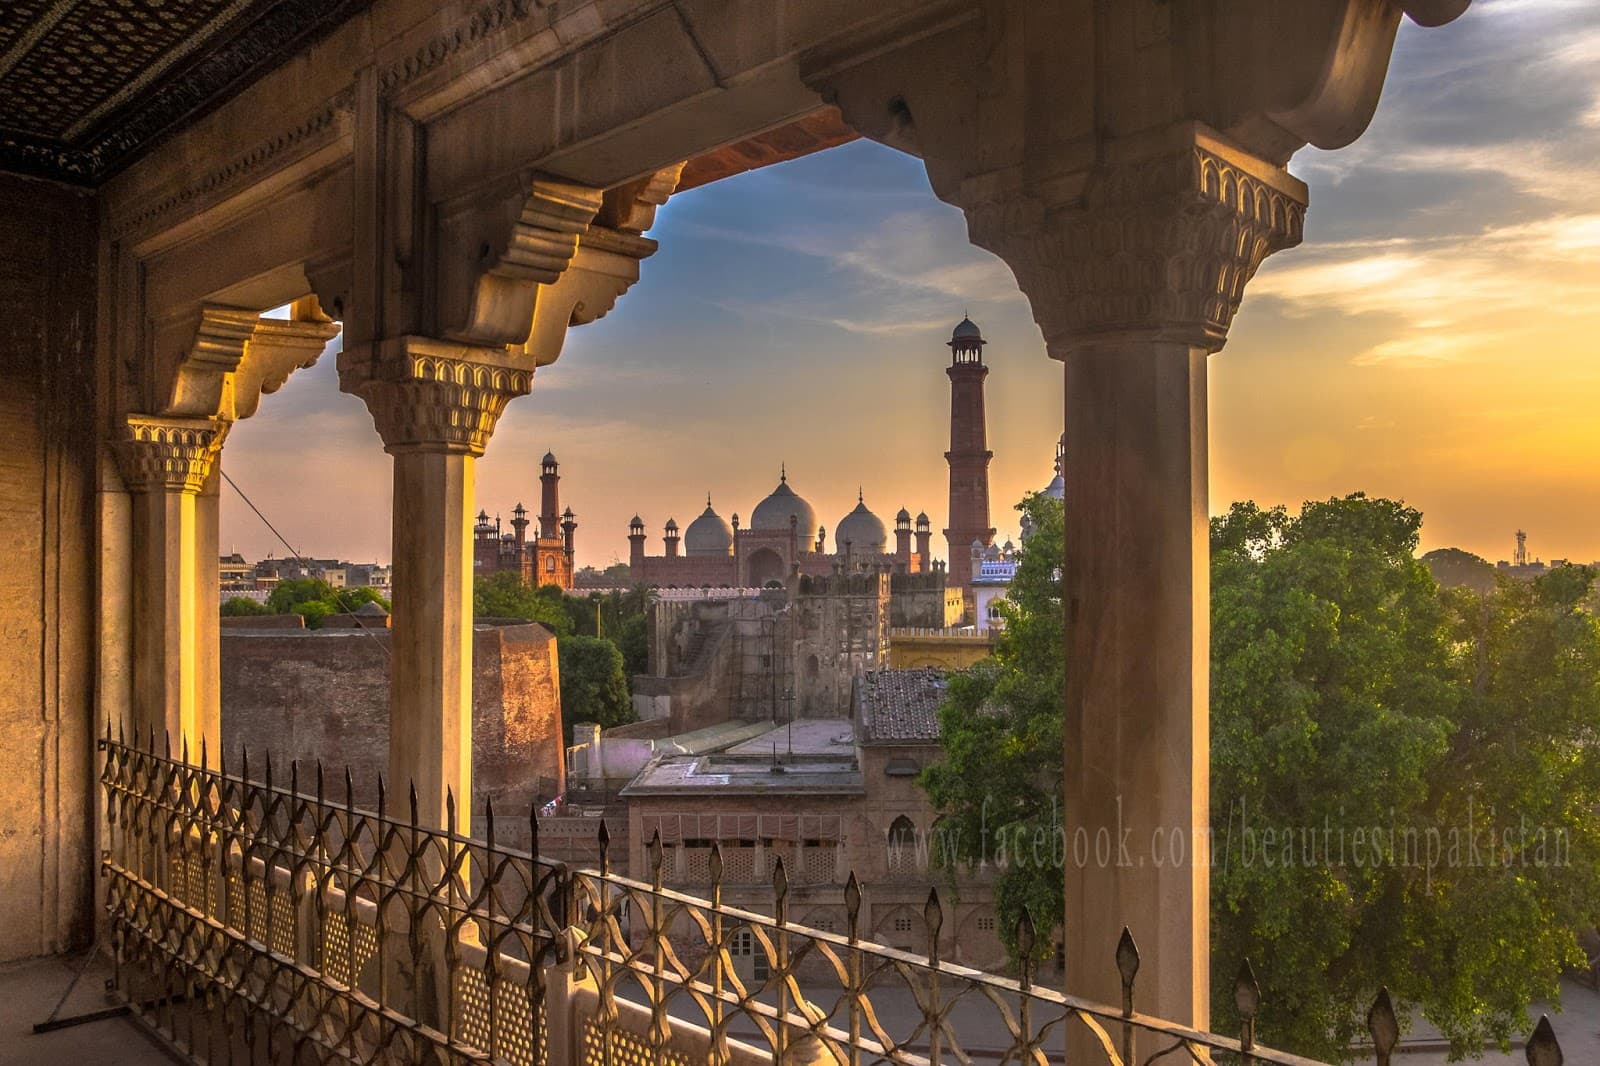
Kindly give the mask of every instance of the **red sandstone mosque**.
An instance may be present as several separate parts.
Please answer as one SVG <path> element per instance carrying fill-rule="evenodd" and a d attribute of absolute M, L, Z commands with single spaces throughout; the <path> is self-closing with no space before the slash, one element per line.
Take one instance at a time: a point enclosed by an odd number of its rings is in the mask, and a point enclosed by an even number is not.
<path fill-rule="evenodd" d="M 474 529 L 474 574 L 479 575 L 508 571 L 519 573 L 524 586 L 555 585 L 563 589 L 572 589 L 574 581 L 574 540 L 577 523 L 571 508 L 561 511 L 559 499 L 559 465 L 553 453 L 546 453 L 541 464 L 541 507 L 536 535 L 528 537 L 530 520 L 526 509 L 520 501 L 512 511 L 511 531 L 504 531 L 498 514 L 492 521 L 485 511 L 480 510 Z"/>
<path fill-rule="evenodd" d="M 741 525 L 737 512 L 728 521 L 717 513 L 708 494 L 705 510 L 682 531 L 672 518 L 665 524 L 662 555 L 647 556 L 645 523 L 636 515 L 629 524 L 630 564 L 633 582 L 660 587 L 740 586 L 758 587 L 785 582 L 791 575 L 822 576 L 836 571 L 887 569 L 895 573 L 932 573 L 940 566 L 930 556 L 931 526 L 926 512 L 913 518 L 904 507 L 894 516 L 894 549 L 890 550 L 885 523 L 868 508 L 859 492 L 857 506 L 836 524 L 830 552 L 827 527 L 818 524 L 815 509 L 789 485 L 785 468 L 775 489 L 751 510 L 748 525 Z M 949 524 L 945 531 L 950 585 L 970 592 L 974 541 L 989 547 L 996 533 L 989 520 L 988 467 L 994 453 L 987 448 L 984 391 L 988 369 L 983 360 L 984 339 L 978 326 L 964 317 L 950 338 L 951 362 L 946 372 L 951 381 L 950 448 L 945 454 L 949 467 Z"/>

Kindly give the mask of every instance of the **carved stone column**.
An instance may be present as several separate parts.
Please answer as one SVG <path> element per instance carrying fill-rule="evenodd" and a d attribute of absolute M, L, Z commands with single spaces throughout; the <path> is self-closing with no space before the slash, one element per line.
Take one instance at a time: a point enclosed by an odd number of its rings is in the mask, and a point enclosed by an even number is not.
<path fill-rule="evenodd" d="M 338 329 L 310 298 L 295 302 L 292 319 L 263 319 L 252 309 L 207 305 L 200 308 L 197 321 L 172 327 L 184 345 L 156 414 L 129 415 L 119 453 L 126 483 L 134 495 L 135 713 L 144 728 L 169 731 L 177 755 L 187 740 L 191 757 L 198 761 L 202 736 L 214 760 L 220 743 L 220 451 L 229 426 L 257 411 L 261 395 L 279 389 L 294 370 L 314 363 Z"/>
<path fill-rule="evenodd" d="M 466 834 L 471 826 L 472 702 L 471 698 L 473 545 L 471 532 L 476 457 L 481 456 L 508 401 L 531 390 L 532 363 L 508 351 L 405 336 L 381 344 L 362 358 L 341 366 L 341 388 L 364 399 L 394 464 L 393 513 L 393 608 L 390 698 L 390 782 L 402 797 L 410 784 L 416 788 L 422 822 L 432 826 L 447 826 L 447 791 L 455 797 L 453 829 Z"/>
<path fill-rule="evenodd" d="M 185 744 L 197 759 L 202 737 L 213 751 L 220 738 L 219 722 L 210 703 L 203 710 L 197 695 L 198 670 L 196 637 L 199 605 L 196 582 L 197 562 L 201 544 L 197 526 L 197 499 L 213 469 L 229 424 L 219 419 L 127 415 L 115 450 L 132 499 L 133 605 L 133 730 L 141 737 L 153 729 L 159 742 L 169 736 L 176 755 Z"/>
<path fill-rule="evenodd" d="M 221 709 L 220 632 L 221 459 L 220 452 L 195 499 L 195 694 L 196 716 L 206 737 L 209 758 L 215 760 L 219 755 Z M 198 761 L 199 751 L 191 753 Z"/>
<path fill-rule="evenodd" d="M 971 237 L 1011 265 L 1044 333 L 1051 355 L 1065 364 L 1066 682 L 1064 733 L 1066 856 L 1065 948 L 1068 992 L 1111 1004 L 1121 1001 L 1115 946 L 1125 924 L 1152 966 L 1137 986 L 1139 1010 L 1200 1027 L 1209 1024 L 1209 584 L 1206 362 L 1222 346 L 1246 284 L 1268 254 L 1299 242 L 1307 191 L 1283 169 L 1250 156 L 1190 122 L 1137 154 L 1111 160 L 1061 187 L 1072 199 L 1022 193 L 968 206 Z"/>

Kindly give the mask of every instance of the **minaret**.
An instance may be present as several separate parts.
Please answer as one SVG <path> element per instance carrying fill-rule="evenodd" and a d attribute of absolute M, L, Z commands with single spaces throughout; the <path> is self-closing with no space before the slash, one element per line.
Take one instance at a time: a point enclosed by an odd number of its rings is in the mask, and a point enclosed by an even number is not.
<path fill-rule="evenodd" d="M 931 533 L 930 520 L 926 512 L 920 512 L 916 519 L 915 529 L 916 551 L 919 562 L 918 568 L 920 572 L 927 573 L 932 569 L 931 550 Z"/>
<path fill-rule="evenodd" d="M 553 540 L 560 537 L 559 525 L 560 520 L 558 463 L 553 453 L 547 452 L 542 461 L 541 486 L 541 509 L 539 519 L 539 539 L 544 540 Z"/>
<path fill-rule="evenodd" d="M 912 533 L 911 516 L 908 510 L 902 506 L 895 518 L 895 537 L 896 543 L 895 554 L 897 566 L 901 573 L 912 572 L 911 560 L 912 556 Z"/>
<path fill-rule="evenodd" d="M 630 555 L 630 567 L 632 579 L 635 583 L 642 583 L 644 579 L 644 566 L 646 535 L 645 527 L 640 517 L 636 514 L 630 523 L 629 529 Z"/>
<path fill-rule="evenodd" d="M 949 345 L 952 355 L 947 374 L 951 382 L 951 448 L 945 454 L 950 469 L 948 525 L 945 531 L 950 584 L 969 590 L 972 577 L 971 548 L 975 540 L 987 547 L 997 531 L 989 525 L 988 467 L 993 453 L 987 449 L 984 395 L 984 383 L 988 370 L 983 361 L 984 340 L 978 327 L 966 317 L 954 329 Z"/>
<path fill-rule="evenodd" d="M 570 571 L 573 565 L 575 552 L 575 531 L 577 523 L 573 512 L 569 506 L 562 514 L 561 528 L 563 536 L 564 548 L 564 554 Z"/>
<path fill-rule="evenodd" d="M 530 521 L 527 516 L 528 512 L 521 502 L 519 501 L 513 511 L 513 518 L 511 523 L 514 531 L 516 549 L 520 555 L 526 545 L 526 531 Z"/>
<path fill-rule="evenodd" d="M 674 519 L 669 518 L 666 524 L 664 537 L 665 557 L 670 558 L 675 558 L 679 556 L 680 538 L 679 526 Z"/>

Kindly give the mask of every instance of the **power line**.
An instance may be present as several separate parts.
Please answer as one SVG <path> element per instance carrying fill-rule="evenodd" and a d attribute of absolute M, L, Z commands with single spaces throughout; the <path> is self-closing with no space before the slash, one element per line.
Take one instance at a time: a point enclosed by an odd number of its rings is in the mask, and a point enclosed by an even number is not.
<path fill-rule="evenodd" d="M 283 535 L 228 474 L 219 465 L 218 470 L 222 477 L 288 551 L 293 559 L 305 568 L 306 559 Z M 390 648 L 357 618 L 356 628 L 370 637 L 384 652 L 387 658 L 392 655 Z M 342 613 L 355 618 L 357 613 L 349 607 L 344 597 L 335 589 L 334 598 Z"/>

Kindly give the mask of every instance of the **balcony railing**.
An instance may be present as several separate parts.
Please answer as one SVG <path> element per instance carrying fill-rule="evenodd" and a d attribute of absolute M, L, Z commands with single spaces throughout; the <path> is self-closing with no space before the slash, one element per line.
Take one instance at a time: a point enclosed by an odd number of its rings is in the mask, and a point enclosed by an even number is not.
<path fill-rule="evenodd" d="M 785 868 L 773 866 L 774 914 L 762 915 L 723 904 L 721 855 L 713 848 L 708 898 L 664 888 L 660 840 L 650 843 L 651 883 L 612 873 L 603 831 L 599 869 L 578 869 L 539 857 L 537 812 L 528 812 L 529 852 L 498 845 L 492 809 L 483 841 L 420 827 L 413 793 L 396 816 L 380 781 L 376 812 L 356 809 L 348 773 L 331 792 L 320 766 L 303 782 L 298 767 L 214 768 L 108 738 L 102 744 L 109 839 L 102 866 L 118 993 L 151 1030 L 190 1061 L 214 1063 L 506 1063 L 515 1066 L 754 1066 L 759 1063 L 913 1064 L 1062 1063 L 1068 1041 L 1088 1047 L 1102 1063 L 1239 1061 L 1305 1065 L 1311 1061 L 1258 1046 L 1252 1036 L 1260 995 L 1246 965 L 1233 992 L 1242 1014 L 1239 1038 L 1198 1031 L 1136 1011 L 1138 952 L 1125 932 L 1114 961 L 1123 980 L 1120 1006 L 1094 1003 L 1038 986 L 1028 965 L 1014 980 L 953 965 L 939 958 L 944 910 L 933 892 L 924 909 L 927 955 L 869 943 L 859 935 L 863 890 L 852 876 L 841 892 L 843 932 L 825 932 L 791 922 Z M 1387 1063 L 1400 1033 L 1385 993 L 1369 1015 L 1376 1061 Z M 1558 1065 L 1560 1052 L 1546 1018 L 1527 1043 L 1534 1066 Z M 1025 948 L 1034 934 L 1025 924 L 1017 933 Z"/>

